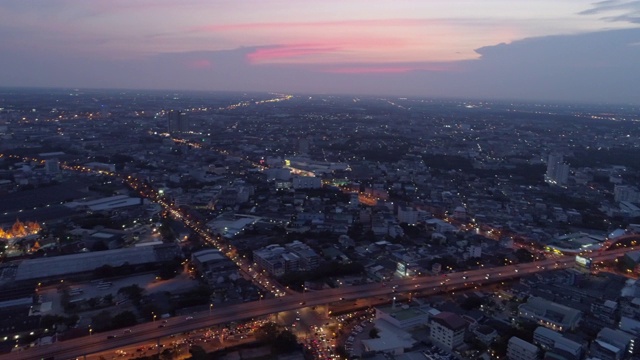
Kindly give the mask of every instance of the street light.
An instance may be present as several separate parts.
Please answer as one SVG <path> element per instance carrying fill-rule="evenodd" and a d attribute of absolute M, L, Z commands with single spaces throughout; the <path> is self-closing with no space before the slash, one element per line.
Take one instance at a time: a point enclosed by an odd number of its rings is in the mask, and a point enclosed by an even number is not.
<path fill-rule="evenodd" d="M 156 320 L 157 315 L 154 313 L 152 313 L 153 317 L 153 322 L 157 321 Z"/>
<path fill-rule="evenodd" d="M 209 315 L 211 315 L 212 311 L 213 304 L 211 303 L 210 302 L 209 311 Z"/>

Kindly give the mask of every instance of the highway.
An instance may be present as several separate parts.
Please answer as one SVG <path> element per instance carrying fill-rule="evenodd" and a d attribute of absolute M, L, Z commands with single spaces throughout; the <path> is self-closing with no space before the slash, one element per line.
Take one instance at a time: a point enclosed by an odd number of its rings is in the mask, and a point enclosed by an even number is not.
<path fill-rule="evenodd" d="M 215 308 L 210 313 L 208 310 L 191 316 L 175 317 L 167 319 L 165 324 L 160 321 L 150 322 L 131 327 L 131 333 L 125 334 L 120 330 L 89 335 L 83 337 L 7 354 L 0 356 L 1 360 L 24 359 L 40 359 L 54 356 L 55 360 L 76 358 L 88 354 L 115 349 L 128 345 L 142 343 L 155 343 L 159 338 L 218 324 L 258 317 L 279 312 L 298 309 L 307 306 L 326 304 L 343 300 L 387 296 L 397 293 L 412 293 L 424 296 L 442 292 L 446 292 L 514 279 L 529 274 L 574 266 L 576 259 L 572 256 L 563 256 L 556 258 L 522 264 L 452 273 L 444 275 L 396 279 L 383 284 L 377 283 L 329 289 L 291 295 Z M 595 262 L 611 260 L 634 248 L 624 248 L 600 253 L 593 253 L 589 255 Z M 116 335 L 115 339 L 107 339 L 108 335 Z"/>

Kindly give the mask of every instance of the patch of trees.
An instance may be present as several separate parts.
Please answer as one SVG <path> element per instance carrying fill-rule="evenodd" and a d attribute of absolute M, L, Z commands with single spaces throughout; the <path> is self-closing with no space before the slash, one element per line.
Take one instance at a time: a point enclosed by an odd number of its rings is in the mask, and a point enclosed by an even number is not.
<path fill-rule="evenodd" d="M 93 273 L 96 279 L 106 278 L 120 276 L 129 276 L 134 270 L 133 266 L 128 263 L 124 263 L 123 265 L 116 267 L 111 266 L 107 264 L 102 266 L 95 269 Z"/>
<path fill-rule="evenodd" d="M 620 165 L 635 169 L 640 171 L 640 149 L 636 148 L 623 148 L 600 149 L 593 149 L 591 148 L 580 151 L 575 151 L 573 157 L 567 158 L 567 162 L 573 167 L 598 167 L 614 165 Z"/>
<path fill-rule="evenodd" d="M 519 249 L 515 251 L 515 255 L 518 260 L 519 263 L 527 263 L 532 262 L 535 258 L 534 254 L 531 253 L 531 252 L 524 248 L 519 248 Z"/>
<path fill-rule="evenodd" d="M 287 273 L 278 279 L 280 283 L 293 289 L 302 290 L 305 281 L 316 281 L 325 280 L 331 277 L 362 274 L 364 271 L 364 266 L 359 263 L 351 263 L 345 264 L 337 262 L 332 262 L 324 266 L 322 266 L 316 269 L 309 271 Z"/>
<path fill-rule="evenodd" d="M 105 310 L 98 313 L 92 317 L 92 327 L 93 331 L 99 332 L 112 330 L 125 327 L 129 327 L 137 324 L 137 320 L 135 314 L 130 311 L 126 311 L 119 313 L 112 317 L 110 311 Z"/>
<path fill-rule="evenodd" d="M 210 303 L 210 299 L 211 293 L 210 289 L 205 285 L 201 285 L 190 291 L 183 294 L 179 297 L 174 300 L 175 304 L 175 308 L 181 308 L 194 306 L 208 304 Z"/>
<path fill-rule="evenodd" d="M 431 168 L 442 170 L 461 170 L 466 171 L 473 170 L 473 164 L 471 160 L 465 157 L 454 155 L 426 154 L 422 156 L 422 158 L 425 164 Z"/>
<path fill-rule="evenodd" d="M 131 300 L 133 304 L 137 306 L 139 305 L 142 299 L 142 295 L 144 290 L 139 285 L 135 284 L 132 285 L 123 287 L 118 290 L 118 295 L 121 295 L 126 297 Z"/>
<path fill-rule="evenodd" d="M 282 329 L 280 326 L 273 322 L 268 322 L 261 326 L 255 333 L 256 339 L 264 343 L 271 345 L 273 353 L 280 354 L 290 352 L 296 350 L 298 347 L 297 338 L 291 331 Z"/>
<path fill-rule="evenodd" d="M 40 325 L 42 328 L 49 329 L 53 328 L 55 324 L 55 326 L 64 325 L 67 327 L 71 327 L 75 325 L 79 319 L 78 315 L 75 314 L 67 317 L 58 315 L 45 315 L 41 317 L 40 321 Z"/>

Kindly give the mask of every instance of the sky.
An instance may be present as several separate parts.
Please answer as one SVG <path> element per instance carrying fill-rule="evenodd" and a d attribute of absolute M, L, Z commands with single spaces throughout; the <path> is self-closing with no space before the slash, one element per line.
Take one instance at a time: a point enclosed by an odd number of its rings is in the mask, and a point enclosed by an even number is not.
<path fill-rule="evenodd" d="M 583 1 L 579 0 L 106 0 L 52 0 L 30 1 L 0 0 L 0 86 L 238 91 L 266 91 L 288 93 L 340 94 L 611 103 L 640 104 L 640 1 L 628 0 Z"/>

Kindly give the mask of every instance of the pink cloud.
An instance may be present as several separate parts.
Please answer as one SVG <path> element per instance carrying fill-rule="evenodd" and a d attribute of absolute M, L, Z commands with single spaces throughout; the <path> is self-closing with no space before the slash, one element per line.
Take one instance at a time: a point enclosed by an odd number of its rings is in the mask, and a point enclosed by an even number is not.
<path fill-rule="evenodd" d="M 373 38 L 363 37 L 359 38 L 335 39 L 324 39 L 320 42 L 301 44 L 289 44 L 261 47 L 250 53 L 247 56 L 248 61 L 252 63 L 279 62 L 296 60 L 313 55 L 332 55 L 339 56 L 350 52 L 375 51 L 395 51 L 407 45 L 407 41 L 400 39 L 395 39 Z"/>
<path fill-rule="evenodd" d="M 190 60 L 185 62 L 185 66 L 188 68 L 193 69 L 207 69 L 212 67 L 212 62 L 206 59 L 196 59 L 194 60 Z"/>
<path fill-rule="evenodd" d="M 280 46 L 259 48 L 251 53 L 247 54 L 247 59 L 252 63 L 259 63 L 282 59 L 287 59 L 319 54 L 325 54 L 334 52 L 340 49 L 336 47 L 308 44 L 297 44 L 295 45 L 284 45 Z"/>
<path fill-rule="evenodd" d="M 268 29 L 315 28 L 340 27 L 354 28 L 355 27 L 377 27 L 392 26 L 396 27 L 419 26 L 430 25 L 443 22 L 439 20 L 411 19 L 373 19 L 369 20 L 353 20 L 331 21 L 301 22 L 282 22 L 260 23 L 246 23 L 200 26 L 189 29 L 194 32 L 209 32 L 230 31 L 245 30 Z"/>

